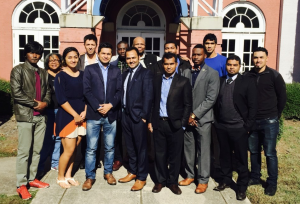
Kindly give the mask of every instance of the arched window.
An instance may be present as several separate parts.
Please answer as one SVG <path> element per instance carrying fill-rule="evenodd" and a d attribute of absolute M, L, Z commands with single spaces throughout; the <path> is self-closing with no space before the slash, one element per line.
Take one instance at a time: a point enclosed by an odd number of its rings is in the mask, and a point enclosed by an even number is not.
<path fill-rule="evenodd" d="M 12 18 L 13 38 L 13 64 L 14 66 L 25 61 L 24 54 L 24 48 L 25 44 L 31 41 L 36 41 L 44 46 L 44 52 L 41 60 L 38 65 L 43 68 L 43 60 L 45 56 L 51 52 L 59 53 L 59 16 L 61 12 L 59 7 L 52 1 L 48 0 L 24 0 L 19 3 L 14 11 Z"/>
<path fill-rule="evenodd" d="M 227 57 L 234 54 L 240 56 L 242 63 L 242 67 L 241 72 L 249 70 L 253 65 L 251 59 L 251 55 L 253 50 L 260 46 L 264 46 L 265 20 L 263 15 L 259 8 L 254 5 L 250 3 L 245 2 L 241 3 L 240 2 L 231 4 L 223 10 L 223 27 L 222 32 L 223 36 L 222 41 L 222 55 Z"/>

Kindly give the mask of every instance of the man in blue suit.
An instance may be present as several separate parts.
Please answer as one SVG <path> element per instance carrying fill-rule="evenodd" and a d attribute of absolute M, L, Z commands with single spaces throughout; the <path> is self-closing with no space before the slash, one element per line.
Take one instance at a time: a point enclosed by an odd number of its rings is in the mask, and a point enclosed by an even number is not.
<path fill-rule="evenodd" d="M 98 52 L 99 62 L 95 64 L 90 65 L 85 68 L 83 82 L 84 92 L 87 102 L 87 145 L 85 162 L 86 180 L 81 188 L 85 191 L 90 190 L 95 181 L 96 171 L 95 164 L 97 147 L 101 125 L 103 126 L 104 140 L 104 177 L 110 185 L 115 185 L 116 181 L 112 174 L 112 170 L 114 157 L 114 143 L 116 132 L 116 123 L 119 104 L 121 100 L 122 80 L 121 74 L 119 68 L 110 64 L 109 63 L 112 56 L 112 45 L 108 43 L 102 43 L 99 45 Z"/>
<path fill-rule="evenodd" d="M 126 54 L 126 61 L 130 69 L 123 73 L 122 106 L 123 106 L 122 121 L 123 135 L 125 139 L 129 160 L 128 175 L 118 180 L 121 184 L 136 179 L 135 183 L 131 189 L 133 191 L 137 191 L 142 189 L 146 183 L 146 179 L 148 174 L 147 140 L 147 123 L 149 120 L 153 95 L 153 73 L 148 69 L 143 68 L 139 61 L 139 56 L 137 48 L 132 47 L 127 49 Z"/>

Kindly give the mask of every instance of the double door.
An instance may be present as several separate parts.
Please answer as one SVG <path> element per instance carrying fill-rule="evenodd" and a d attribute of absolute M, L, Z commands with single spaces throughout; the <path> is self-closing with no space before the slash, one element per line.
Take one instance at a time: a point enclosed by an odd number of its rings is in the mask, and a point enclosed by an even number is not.
<path fill-rule="evenodd" d="M 38 66 L 43 68 L 44 66 L 44 60 L 46 56 L 47 55 L 52 52 L 57 53 L 59 52 L 59 31 L 49 31 L 19 30 L 14 30 L 13 33 L 13 66 L 15 66 L 25 61 L 24 45 L 28 43 L 28 42 L 35 41 L 39 42 L 44 48 L 44 52 L 43 52 L 41 60 L 38 62 Z"/>

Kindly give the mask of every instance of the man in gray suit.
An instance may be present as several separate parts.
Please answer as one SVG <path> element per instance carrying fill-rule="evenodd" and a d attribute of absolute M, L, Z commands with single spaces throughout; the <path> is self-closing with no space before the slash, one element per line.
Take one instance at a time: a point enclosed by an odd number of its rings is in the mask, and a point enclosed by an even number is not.
<path fill-rule="evenodd" d="M 179 185 L 184 186 L 190 185 L 196 178 L 197 187 L 195 191 L 197 194 L 206 192 L 210 175 L 210 154 L 211 132 L 211 125 L 214 119 L 213 106 L 217 98 L 219 90 L 219 77 L 218 72 L 205 64 L 204 60 L 206 56 L 203 45 L 198 43 L 192 50 L 192 60 L 194 64 L 193 68 L 191 70 L 187 69 L 183 72 L 183 76 L 189 78 L 193 89 L 193 111 L 190 115 L 189 120 L 189 125 L 185 131 L 184 140 L 185 171 L 187 175 L 185 179 L 179 182 Z M 198 154 L 198 168 L 196 173 L 195 171 L 195 158 Z"/>

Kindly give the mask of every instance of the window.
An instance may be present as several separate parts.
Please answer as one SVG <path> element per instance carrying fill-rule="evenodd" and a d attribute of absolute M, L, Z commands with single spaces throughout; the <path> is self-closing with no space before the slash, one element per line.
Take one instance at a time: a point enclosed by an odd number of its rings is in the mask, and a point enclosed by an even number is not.
<path fill-rule="evenodd" d="M 257 15 L 250 9 L 245 7 L 236 7 L 227 12 L 223 19 L 223 27 L 234 28 L 238 27 L 245 28 L 259 28 L 259 23 Z"/>

